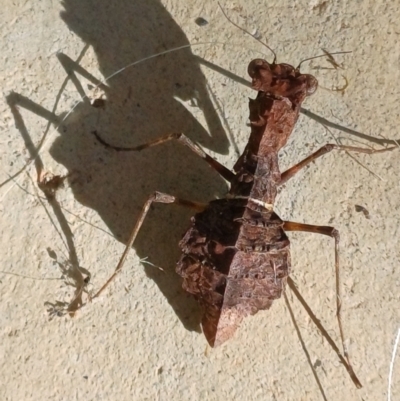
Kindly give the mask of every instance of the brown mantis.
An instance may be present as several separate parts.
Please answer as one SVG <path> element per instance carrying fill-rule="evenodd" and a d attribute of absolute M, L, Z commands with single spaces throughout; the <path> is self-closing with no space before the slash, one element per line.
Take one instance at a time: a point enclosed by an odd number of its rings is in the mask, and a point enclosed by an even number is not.
<path fill-rule="evenodd" d="M 276 279 L 277 283 L 279 279 L 278 274 Z M 275 270 L 274 272 L 274 284 L 275 282 Z M 188 134 L 190 134 L 190 132 L 188 132 L 184 131 Z M 276 271 L 276 266 L 275 269 Z M 104 133 L 103 135 L 105 135 Z M 100 129 L 99 130 L 100 132 Z M 265 317 L 265 314 L 264 315 Z"/>
<path fill-rule="evenodd" d="M 182 254 L 177 266 L 177 273 L 183 277 L 183 288 L 197 299 L 203 309 L 202 325 L 204 334 L 211 346 L 217 346 L 232 337 L 243 318 L 270 307 L 273 300 L 280 297 L 290 273 L 290 258 L 289 241 L 284 231 L 302 231 L 322 234 L 333 238 L 335 247 L 336 298 L 338 324 L 346 361 L 346 367 L 355 385 L 362 387 L 353 371 L 344 342 L 344 335 L 341 318 L 341 304 L 339 270 L 339 233 L 334 227 L 309 225 L 282 220 L 273 210 L 277 189 L 292 178 L 297 172 L 318 158 L 333 150 L 369 153 L 376 153 L 392 150 L 396 147 L 378 150 L 332 144 L 327 144 L 296 165 L 281 174 L 278 164 L 278 152 L 286 143 L 296 123 L 303 100 L 317 90 L 317 80 L 311 75 L 301 74 L 300 70 L 287 64 L 269 63 L 258 58 L 249 64 L 248 71 L 252 79 L 252 88 L 258 92 L 256 99 L 251 99 L 249 104 L 251 133 L 247 146 L 231 171 L 210 156 L 183 134 L 170 134 L 145 144 L 130 148 L 125 148 L 109 145 L 95 132 L 97 139 L 104 145 L 118 151 L 139 151 L 173 140 L 178 141 L 204 160 L 230 184 L 230 189 L 225 199 L 215 200 L 206 205 L 193 201 L 181 199 L 169 194 L 157 192 L 150 196 L 144 206 L 130 237 L 125 250 L 114 273 L 94 296 L 98 296 L 121 270 L 130 249 L 134 242 L 152 203 L 173 203 L 195 209 L 199 212 L 192 218 L 191 226 L 180 243 Z"/>

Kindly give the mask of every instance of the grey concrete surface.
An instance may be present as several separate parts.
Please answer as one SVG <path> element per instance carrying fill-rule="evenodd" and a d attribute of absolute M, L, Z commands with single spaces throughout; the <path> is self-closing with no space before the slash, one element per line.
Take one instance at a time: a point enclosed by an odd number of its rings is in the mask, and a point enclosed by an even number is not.
<path fill-rule="evenodd" d="M 40 1 L 4 0 L 0 20 L 2 42 L 0 119 L 1 173 L 0 390 L 2 400 L 387 400 L 387 383 L 394 338 L 399 325 L 399 218 L 400 212 L 399 151 L 355 158 L 333 152 L 320 159 L 284 186 L 276 208 L 283 219 L 332 226 L 340 229 L 343 318 L 348 347 L 356 373 L 365 387 L 357 391 L 335 354 L 291 293 L 287 293 L 311 363 L 307 359 L 283 298 L 270 309 L 246 320 L 230 342 L 211 350 L 199 330 L 199 311 L 195 302 L 183 293 L 173 267 L 180 254 L 177 243 L 187 227 L 191 212 L 174 206 L 158 205 L 152 209 L 122 272 L 101 297 L 83 307 L 73 317 L 47 313 L 71 302 L 76 291 L 72 277 L 78 265 L 92 276 L 87 289 L 95 292 L 113 271 L 145 199 L 156 190 L 203 202 L 225 195 L 228 185 L 187 150 L 174 143 L 134 154 L 110 152 L 95 141 L 92 130 L 119 146 L 133 146 L 169 132 L 184 132 L 228 167 L 232 167 L 248 136 L 248 98 L 256 95 L 239 80 L 247 79 L 247 64 L 257 56 L 273 60 L 267 49 L 226 21 L 215 1 L 98 1 L 88 0 Z M 303 59 L 320 54 L 322 49 L 353 52 L 336 58 L 345 68 L 336 70 L 323 58 L 303 64 L 302 71 L 316 75 L 321 87 L 304 104 L 304 108 L 334 123 L 376 138 L 399 139 L 399 36 L 400 4 L 396 1 L 238 1 L 222 2 L 232 19 L 265 41 L 277 52 L 278 61 L 296 65 Z M 333 241 L 313 234 L 298 233 L 292 237 L 293 280 L 331 336 L 340 345 L 336 320 Z M 281 153 L 282 171 L 335 138 L 345 144 L 371 146 L 371 142 L 340 130 L 327 131 L 320 123 L 302 115 L 286 148 Z M 36 184 L 38 170 L 43 174 L 70 174 L 69 180 L 49 204 Z M 175 47 L 198 43 L 190 49 L 181 49 L 131 66 L 106 81 L 106 87 L 96 88 L 96 79 L 103 81 L 113 73 L 137 61 Z M 392 400 L 400 399 L 400 362 L 397 357 L 393 379 Z M 45 142 L 34 162 L 22 170 L 45 134 Z M 105 108 L 92 108 L 89 99 L 106 98 Z M 368 208 L 370 219 L 355 210 L 355 204 Z M 194 21 L 201 16 L 209 23 L 199 27 Z M 343 93 L 332 90 L 343 86 L 348 80 L 348 86 Z M 212 70 L 208 62 L 228 72 Z M 70 74 L 75 68 L 77 81 Z"/>

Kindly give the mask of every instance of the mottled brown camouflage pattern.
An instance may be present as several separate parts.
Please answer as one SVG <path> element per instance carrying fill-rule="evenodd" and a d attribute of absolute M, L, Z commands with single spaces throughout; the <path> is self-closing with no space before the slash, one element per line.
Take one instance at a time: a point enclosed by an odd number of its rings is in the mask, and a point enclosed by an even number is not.
<path fill-rule="evenodd" d="M 253 80 L 252 87 L 259 92 L 257 98 L 249 101 L 251 132 L 248 144 L 234 167 L 235 175 L 227 198 L 210 202 L 206 209 L 192 218 L 191 226 L 181 241 L 182 255 L 176 270 L 183 278 L 183 288 L 197 298 L 203 309 L 202 327 L 210 346 L 220 345 L 231 337 L 244 317 L 269 308 L 274 300 L 280 297 L 290 270 L 290 258 L 289 241 L 283 229 L 283 222 L 272 210 L 281 177 L 278 162 L 278 151 L 287 141 L 297 120 L 301 104 L 305 97 L 315 91 L 318 83 L 313 76 L 303 74 L 287 64 L 270 64 L 263 60 L 253 60 L 249 66 L 249 73 Z"/>

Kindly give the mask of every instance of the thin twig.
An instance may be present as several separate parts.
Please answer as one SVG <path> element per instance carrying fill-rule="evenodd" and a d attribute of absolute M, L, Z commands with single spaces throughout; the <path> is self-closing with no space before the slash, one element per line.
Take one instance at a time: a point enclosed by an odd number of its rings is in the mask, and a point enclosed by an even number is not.
<path fill-rule="evenodd" d="M 395 357 L 396 359 L 396 354 L 400 339 L 400 328 L 399 328 L 394 345 L 392 355 L 392 357 L 389 370 L 388 385 L 388 401 L 391 401 L 391 395 L 392 379 L 394 367 Z"/>

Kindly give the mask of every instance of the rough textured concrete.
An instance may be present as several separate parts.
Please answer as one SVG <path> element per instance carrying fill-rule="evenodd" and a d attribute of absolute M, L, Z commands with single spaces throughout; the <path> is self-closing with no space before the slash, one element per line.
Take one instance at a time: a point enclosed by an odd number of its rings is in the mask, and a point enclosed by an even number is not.
<path fill-rule="evenodd" d="M 0 392 L 4 400 L 78 400 L 381 400 L 387 397 L 387 379 L 394 338 L 400 324 L 399 307 L 399 152 L 356 156 L 380 180 L 345 154 L 327 154 L 287 184 L 280 196 L 277 211 L 284 219 L 324 225 L 331 224 L 340 229 L 344 326 L 355 369 L 365 388 L 357 391 L 335 354 L 288 289 L 294 315 L 320 383 L 319 388 L 283 299 L 276 302 L 271 310 L 247 319 L 230 342 L 215 350 L 207 348 L 205 338 L 198 331 L 199 312 L 195 303 L 180 290 L 180 283 L 173 266 L 179 255 L 177 243 L 188 224 L 190 212 L 174 206 L 157 205 L 151 212 L 121 274 L 99 299 L 83 308 L 74 318 L 54 316 L 50 321 L 45 303 L 70 302 L 75 291 L 59 268 L 78 264 L 91 273 L 90 290 L 98 289 L 116 265 L 130 231 L 147 196 L 155 189 L 202 202 L 225 194 L 227 185 L 188 151 L 175 143 L 133 154 L 115 154 L 96 143 L 90 131 L 96 130 L 115 145 L 131 146 L 169 132 L 183 131 L 227 166 L 232 166 L 249 133 L 247 98 L 255 95 L 248 87 L 199 63 L 202 58 L 247 80 L 247 62 L 256 57 L 272 58 L 268 50 L 227 22 L 214 1 L 121 1 L 65 0 L 61 6 L 51 1 L 32 2 L 7 0 L 2 3 L 1 130 L 1 182 L 15 178 L 1 187 L 1 345 Z M 269 43 L 281 61 L 293 64 L 322 51 L 352 50 L 353 54 L 335 57 L 346 69 L 334 71 L 323 58 L 304 64 L 301 70 L 315 74 L 321 86 L 303 107 L 331 121 L 375 137 L 398 138 L 400 62 L 398 23 L 400 17 L 399 2 L 265 1 L 224 2 L 225 9 L 234 20 Z M 339 345 L 335 308 L 333 242 L 328 238 L 300 233 L 292 236 L 293 280 Z M 105 109 L 82 102 L 71 111 L 79 97 L 79 86 L 67 79 L 67 57 L 77 60 L 86 73 L 103 80 L 119 69 L 145 57 L 177 46 L 200 42 L 216 42 L 193 47 L 195 58 L 187 48 L 131 67 L 107 81 Z M 334 138 L 318 123 L 302 115 L 288 146 L 282 152 L 283 170 Z M 70 183 L 57 192 L 57 200 L 49 204 L 36 184 L 36 171 L 34 163 L 17 176 L 45 132 L 49 133 L 35 165 L 55 174 L 71 173 Z M 88 77 L 77 74 L 82 90 L 91 98 L 102 96 Z M 335 129 L 333 136 L 348 144 L 371 143 Z M 392 399 L 400 399 L 400 360 L 396 361 Z M 44 112 L 55 107 L 59 122 L 46 129 L 53 116 Z M 360 204 L 369 210 L 370 220 L 354 210 Z M 349 84 L 343 95 L 330 89 L 344 85 L 345 76 Z M 194 20 L 201 15 L 209 24 L 199 27 Z M 145 258 L 165 271 L 139 260 Z"/>

